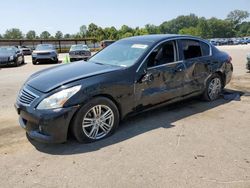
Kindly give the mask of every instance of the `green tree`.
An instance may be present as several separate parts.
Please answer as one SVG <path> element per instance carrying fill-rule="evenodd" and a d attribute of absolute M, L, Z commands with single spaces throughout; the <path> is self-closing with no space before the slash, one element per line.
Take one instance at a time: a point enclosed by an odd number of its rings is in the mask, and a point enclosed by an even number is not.
<path fill-rule="evenodd" d="M 98 27 L 96 24 L 92 23 L 88 26 L 87 35 L 89 37 L 97 38 L 95 37 L 97 37 L 97 33 Z"/>
<path fill-rule="evenodd" d="M 207 25 L 208 23 L 209 28 L 208 28 L 211 33 L 211 38 L 227 38 L 235 36 L 235 31 L 234 31 L 232 23 L 226 20 L 223 20 L 215 18 L 210 18 L 212 19 L 207 20 Z"/>
<path fill-rule="evenodd" d="M 31 39 L 31 40 L 36 38 L 36 32 L 33 30 L 31 30 L 27 32 L 26 37 L 27 39 Z"/>
<path fill-rule="evenodd" d="M 179 33 L 180 30 L 184 28 L 195 27 L 198 25 L 199 18 L 194 14 L 191 14 L 187 16 L 182 15 L 177 17 L 177 18 L 171 20 L 163 23 L 160 25 L 160 29 L 161 33 L 167 33 L 174 34 Z"/>
<path fill-rule="evenodd" d="M 116 28 L 112 26 L 113 27 L 108 27 L 104 28 L 103 33 L 104 31 L 105 39 L 116 40 L 118 39 L 118 32 Z"/>
<path fill-rule="evenodd" d="M 3 39 L 2 35 L 0 33 L 0 39 Z"/>
<path fill-rule="evenodd" d="M 100 27 L 98 27 L 97 31 L 96 29 L 96 34 L 95 38 L 99 41 L 104 40 L 105 39 L 105 35 L 104 30 Z"/>
<path fill-rule="evenodd" d="M 40 34 L 40 38 L 43 39 L 49 39 L 51 35 L 48 31 L 44 31 Z"/>
<path fill-rule="evenodd" d="M 63 37 L 63 33 L 61 31 L 57 31 L 55 35 L 55 38 L 58 39 L 62 39 Z"/>
<path fill-rule="evenodd" d="M 79 35 L 82 37 L 80 38 L 85 38 L 87 33 L 87 29 L 86 25 L 82 25 L 80 28 L 80 30 Z"/>
<path fill-rule="evenodd" d="M 246 36 L 250 36 L 250 22 L 245 22 L 241 23 L 239 26 L 238 24 L 237 31 L 237 36 L 242 37 Z"/>
<path fill-rule="evenodd" d="M 148 30 L 145 28 L 141 28 L 137 27 L 134 31 L 134 36 L 146 35 L 149 34 Z M 152 33 L 151 32 L 151 34 L 152 34 Z"/>
<path fill-rule="evenodd" d="M 249 13 L 248 11 L 238 10 L 233 10 L 235 11 L 231 11 L 227 16 L 227 20 L 233 23 L 233 24 L 235 28 L 240 24 L 243 23 L 241 22 L 248 18 L 250 14 Z"/>
<path fill-rule="evenodd" d="M 124 38 L 128 37 L 133 36 L 134 30 L 130 27 L 126 25 L 123 25 L 119 31 L 118 34 L 118 38 L 121 39 L 119 38 Z"/>
<path fill-rule="evenodd" d="M 206 19 L 204 18 L 200 18 L 197 26 L 198 32 L 198 36 L 202 37 L 203 38 L 211 38 L 212 36 L 210 29 L 210 28 Z"/>
<path fill-rule="evenodd" d="M 191 27 L 187 28 L 184 28 L 179 31 L 179 34 L 191 35 L 196 36 L 200 36 L 201 35 L 198 28 L 196 27 Z"/>
<path fill-rule="evenodd" d="M 4 38 L 7 39 L 22 39 L 23 37 L 23 35 L 21 31 L 17 28 L 11 28 L 13 29 L 6 30 L 5 35 L 4 33 Z"/>
<path fill-rule="evenodd" d="M 133 35 L 133 33 L 129 32 L 128 32 L 124 34 L 120 37 L 123 38 L 132 37 Z"/>
<path fill-rule="evenodd" d="M 146 27 L 145 28 L 147 32 L 145 33 L 152 34 L 159 34 L 160 32 L 160 28 L 159 27 L 152 24 L 148 24 L 144 26 Z"/>
<path fill-rule="evenodd" d="M 67 33 L 68 34 L 65 34 L 63 38 L 68 39 L 72 38 L 71 37 L 71 35 Z"/>

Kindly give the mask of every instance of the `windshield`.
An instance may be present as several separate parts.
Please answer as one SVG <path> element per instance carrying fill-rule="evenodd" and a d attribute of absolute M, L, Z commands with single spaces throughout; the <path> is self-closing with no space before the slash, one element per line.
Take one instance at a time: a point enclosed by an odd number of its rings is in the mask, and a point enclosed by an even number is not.
<path fill-rule="evenodd" d="M 16 50 L 16 48 L 12 47 L 0 47 L 0 52 L 3 53 L 7 53 L 5 52 L 10 53 L 8 52 L 14 53 Z"/>
<path fill-rule="evenodd" d="M 142 55 L 148 48 L 150 44 L 145 42 L 133 41 L 119 41 L 109 46 L 91 58 L 90 61 L 92 61 L 103 64 L 113 65 L 125 67 L 128 67 L 134 64 Z"/>
<path fill-rule="evenodd" d="M 55 50 L 54 46 L 52 45 L 38 45 L 36 48 L 36 50 Z"/>
<path fill-rule="evenodd" d="M 85 45 L 75 45 L 71 46 L 71 47 L 70 51 L 81 50 L 88 50 L 88 47 Z"/>

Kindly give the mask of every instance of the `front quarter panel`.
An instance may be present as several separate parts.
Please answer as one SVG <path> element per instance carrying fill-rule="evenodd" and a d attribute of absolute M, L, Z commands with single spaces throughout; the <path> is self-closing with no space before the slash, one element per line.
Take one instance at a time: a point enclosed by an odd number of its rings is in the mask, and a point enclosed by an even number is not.
<path fill-rule="evenodd" d="M 81 80 L 73 84 L 78 85 L 82 85 L 82 90 L 71 98 L 69 100 L 65 105 L 66 106 L 79 105 L 83 105 L 87 103 L 91 98 L 99 96 L 104 96 L 109 98 L 115 102 L 119 109 L 122 117 L 123 117 L 132 110 L 135 105 L 134 98 L 134 89 L 133 85 L 134 81 L 134 77 L 129 70 L 121 70 L 99 75 Z"/>

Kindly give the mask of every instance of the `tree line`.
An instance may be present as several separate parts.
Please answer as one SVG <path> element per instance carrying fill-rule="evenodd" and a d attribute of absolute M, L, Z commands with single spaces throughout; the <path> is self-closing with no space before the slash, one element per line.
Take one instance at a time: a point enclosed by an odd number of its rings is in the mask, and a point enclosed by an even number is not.
<path fill-rule="evenodd" d="M 0 35 L 0 39 L 73 39 L 90 38 L 94 38 L 99 41 L 106 39 L 115 40 L 127 37 L 150 34 L 185 34 L 202 37 L 203 38 L 220 38 L 243 37 L 250 36 L 250 22 L 245 20 L 250 16 L 249 11 L 238 10 L 234 10 L 228 14 L 226 19 L 219 19 L 214 17 L 207 19 L 203 17 L 199 17 L 194 14 L 186 15 L 182 15 L 175 18 L 169 21 L 164 22 L 158 26 L 152 24 L 148 24 L 141 28 L 139 27 L 133 28 L 126 25 L 123 25 L 119 30 L 114 27 L 107 27 L 103 28 L 93 23 L 89 24 L 88 26 L 82 25 L 77 33 L 73 34 L 64 34 L 60 31 L 56 31 L 55 35 L 51 35 L 48 31 L 44 31 L 39 35 L 37 35 L 36 31 L 32 30 L 28 31 L 25 35 L 20 29 L 16 28 L 8 29 L 4 34 Z"/>

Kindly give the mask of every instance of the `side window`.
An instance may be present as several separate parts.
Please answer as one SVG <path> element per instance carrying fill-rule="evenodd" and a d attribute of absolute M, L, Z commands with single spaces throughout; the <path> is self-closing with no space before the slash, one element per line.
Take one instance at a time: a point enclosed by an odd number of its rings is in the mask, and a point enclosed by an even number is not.
<path fill-rule="evenodd" d="M 183 51 L 184 60 L 188 59 L 197 58 L 195 57 L 200 57 L 202 56 L 202 52 L 200 44 L 200 42 L 195 40 L 180 40 L 181 47 Z"/>
<path fill-rule="evenodd" d="M 159 46 L 152 52 L 151 53 L 148 57 L 146 61 L 147 63 L 147 67 L 152 67 L 161 65 L 173 62 L 175 62 L 177 58 L 176 51 L 176 45 L 175 41 L 169 41 L 165 43 L 164 43 Z"/>
<path fill-rule="evenodd" d="M 200 44 L 202 51 L 202 56 L 209 56 L 210 54 L 210 49 L 209 45 L 203 42 L 200 42 Z"/>

